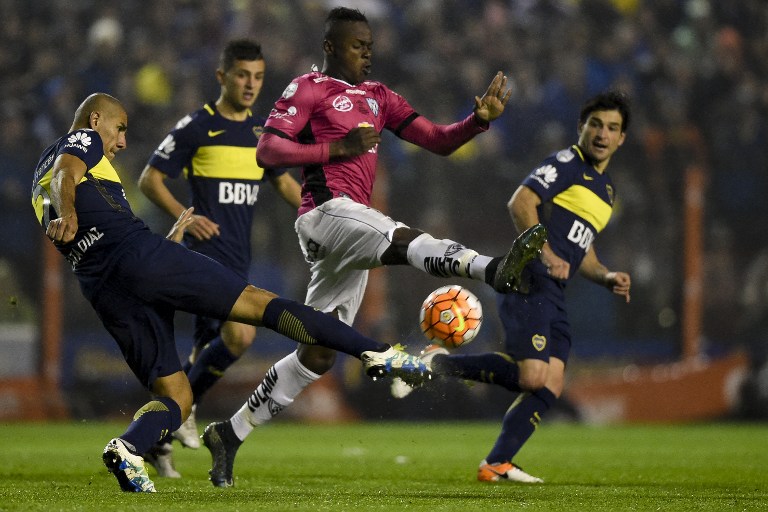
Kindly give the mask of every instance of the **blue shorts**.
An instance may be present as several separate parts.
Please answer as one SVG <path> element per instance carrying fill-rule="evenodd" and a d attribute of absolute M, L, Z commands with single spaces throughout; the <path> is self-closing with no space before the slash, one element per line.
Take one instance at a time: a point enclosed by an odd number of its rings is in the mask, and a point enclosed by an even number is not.
<path fill-rule="evenodd" d="M 228 317 L 234 304 L 247 285 L 247 281 L 214 260 L 167 240 L 159 235 L 147 231 L 147 235 L 135 238 L 103 279 L 100 287 L 90 300 L 101 321 L 117 342 L 130 368 L 145 387 L 150 388 L 157 378 L 167 376 L 181 370 L 174 335 L 174 315 L 177 310 L 224 320 Z"/>
<path fill-rule="evenodd" d="M 571 346 L 570 328 L 565 307 L 564 287 L 562 283 L 540 274 L 530 273 L 530 294 L 512 293 L 498 296 L 498 311 L 506 335 L 505 350 L 516 360 L 537 359 L 547 362 L 551 356 L 567 362 Z"/>

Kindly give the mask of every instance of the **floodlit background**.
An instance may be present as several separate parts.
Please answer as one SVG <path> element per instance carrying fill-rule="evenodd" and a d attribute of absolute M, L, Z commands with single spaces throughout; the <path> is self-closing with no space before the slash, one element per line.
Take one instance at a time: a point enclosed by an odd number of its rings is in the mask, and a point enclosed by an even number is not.
<path fill-rule="evenodd" d="M 505 113 L 490 129 L 448 158 L 432 155 L 386 134 L 382 147 L 375 205 L 398 220 L 492 255 L 504 254 L 516 235 L 505 205 L 519 183 L 545 156 L 576 142 L 576 119 L 583 100 L 609 87 L 623 87 L 634 98 L 633 117 L 626 143 L 610 163 L 619 198 L 610 224 L 596 241 L 597 253 L 610 268 L 631 272 L 633 284 L 631 305 L 578 277 L 568 289 L 574 346 L 567 389 L 558 409 L 562 418 L 592 422 L 681 421 L 722 418 L 768 419 L 767 325 L 768 289 L 768 5 L 762 0 L 509 0 L 505 1 L 351 0 L 344 5 L 361 8 L 372 24 L 375 40 L 372 76 L 407 98 L 420 114 L 445 124 L 465 117 L 498 69 L 505 73 L 514 92 Z M 117 95 L 129 112 L 128 148 L 114 160 L 136 214 L 163 233 L 172 223 L 137 190 L 136 181 L 150 154 L 180 117 L 219 95 L 214 75 L 218 54 L 228 39 L 249 36 L 263 44 L 268 76 L 255 110 L 264 116 L 292 78 L 321 63 L 324 14 L 339 1 L 61 1 L 0 0 L 0 419 L 106 417 L 134 410 L 145 396 L 59 256 L 51 253 L 29 203 L 32 172 L 41 150 L 69 129 L 76 106 L 92 91 Z M 515 396 L 488 386 L 446 382 L 401 401 L 390 400 L 386 384 L 368 382 L 355 359 L 341 356 L 333 372 L 311 387 L 284 416 L 287 420 L 324 421 L 387 418 L 499 418 Z M 417 351 L 424 342 L 417 325 L 418 307 L 430 291 L 446 283 L 410 268 L 375 269 L 356 327 L 370 336 L 404 342 Z M 301 301 L 308 276 L 293 230 L 294 213 L 267 186 L 261 191 L 253 238 L 253 283 Z M 292 343 L 261 329 L 257 343 L 204 400 L 198 416 L 228 416 L 241 404 L 272 362 L 293 348 Z M 482 334 L 466 351 L 500 349 L 503 338 L 495 312 L 495 293 L 480 283 L 457 280 L 480 296 L 487 314 Z M 178 314 L 179 355 L 186 357 L 190 346 L 191 318 Z M 174 188 L 182 196 L 187 193 L 183 181 Z"/>

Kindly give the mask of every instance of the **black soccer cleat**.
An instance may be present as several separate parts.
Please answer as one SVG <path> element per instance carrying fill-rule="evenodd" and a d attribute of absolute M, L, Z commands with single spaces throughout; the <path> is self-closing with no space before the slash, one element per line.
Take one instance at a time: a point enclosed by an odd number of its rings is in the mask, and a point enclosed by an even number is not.
<path fill-rule="evenodd" d="M 520 290 L 522 279 L 522 272 L 527 264 L 538 257 L 544 244 L 547 240 L 547 228 L 541 224 L 537 224 L 525 230 L 517 237 L 508 253 L 501 259 L 491 282 L 491 286 L 499 293 L 507 293 Z"/>
<path fill-rule="evenodd" d="M 215 422 L 208 425 L 205 429 L 201 437 L 205 446 L 209 449 L 212 457 L 212 468 L 209 470 L 210 480 L 215 487 L 231 487 L 234 485 L 233 476 L 233 470 L 234 460 L 238 449 L 242 442 L 238 439 L 233 430 L 230 421 L 223 422 Z"/>

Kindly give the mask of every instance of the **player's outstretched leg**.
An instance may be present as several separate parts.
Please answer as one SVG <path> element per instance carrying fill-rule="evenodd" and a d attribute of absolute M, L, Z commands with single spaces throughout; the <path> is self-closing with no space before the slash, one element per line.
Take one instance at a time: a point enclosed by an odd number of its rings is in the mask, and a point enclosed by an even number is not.
<path fill-rule="evenodd" d="M 138 455 L 131 453 L 122 440 L 118 438 L 114 438 L 107 445 L 104 450 L 102 458 L 105 465 L 110 472 L 114 474 L 122 490 L 126 492 L 147 492 L 152 493 L 156 492 L 154 485 L 147 474 L 143 459 Z"/>
<path fill-rule="evenodd" d="M 234 485 L 233 474 L 233 470 L 234 460 L 238 449 L 242 442 L 237 437 L 232 428 L 230 421 L 228 420 L 223 422 L 215 422 L 210 424 L 206 427 L 202 436 L 203 444 L 209 449 L 212 459 L 212 467 L 209 471 L 210 479 L 213 485 L 217 487 L 230 487 Z"/>
<path fill-rule="evenodd" d="M 489 284 L 499 293 L 508 293 L 514 291 L 519 291 L 523 270 L 528 263 L 538 257 L 547 238 L 547 228 L 539 223 L 522 232 L 514 241 L 510 251 L 501 259 Z"/>
<path fill-rule="evenodd" d="M 410 384 L 416 386 L 431 378 L 431 373 L 420 359 L 403 351 L 399 345 L 392 346 L 378 342 L 366 337 L 332 316 L 314 309 L 308 306 L 274 296 L 265 306 L 262 321 L 264 326 L 303 344 L 322 346 L 349 354 L 360 358 L 367 375 L 374 379 L 386 376 L 401 378 Z M 235 320 L 248 322 L 248 317 L 235 317 Z M 240 310 L 240 300 L 234 307 Z M 264 299 L 256 297 L 257 302 Z M 244 293 L 251 291 L 251 286 Z"/>

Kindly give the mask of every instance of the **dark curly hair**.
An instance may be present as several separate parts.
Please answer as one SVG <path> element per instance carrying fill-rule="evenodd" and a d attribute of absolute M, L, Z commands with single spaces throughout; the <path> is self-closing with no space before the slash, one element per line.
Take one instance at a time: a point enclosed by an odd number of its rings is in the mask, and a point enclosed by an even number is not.
<path fill-rule="evenodd" d="M 583 104 L 579 117 L 579 125 L 584 124 L 591 113 L 595 111 L 616 110 L 622 115 L 622 124 L 621 131 L 626 132 L 630 124 L 631 110 L 630 99 L 628 95 L 622 91 L 616 90 L 609 90 L 593 97 Z"/>

